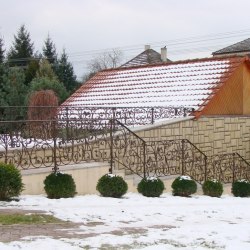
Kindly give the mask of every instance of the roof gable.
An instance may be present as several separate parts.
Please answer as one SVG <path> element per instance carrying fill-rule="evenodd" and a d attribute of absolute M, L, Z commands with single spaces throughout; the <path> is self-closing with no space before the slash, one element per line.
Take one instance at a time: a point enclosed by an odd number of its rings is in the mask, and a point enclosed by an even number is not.
<path fill-rule="evenodd" d="M 246 59 L 241 57 L 231 57 L 227 58 L 212 58 L 155 65 L 126 68 L 122 68 L 102 71 L 98 73 L 79 89 L 69 98 L 65 101 L 64 105 L 69 105 L 119 107 L 145 107 L 168 106 L 193 108 L 197 111 L 201 111 L 210 99 L 215 95 L 218 90 L 235 70 Z"/>
<path fill-rule="evenodd" d="M 126 63 L 121 66 L 121 68 L 128 67 L 138 66 L 154 64 L 158 64 L 163 62 L 161 58 L 161 54 L 152 49 L 148 49 L 146 50 L 135 57 Z M 171 62 L 168 58 L 167 61 L 167 62 Z"/>
<path fill-rule="evenodd" d="M 242 52 L 249 52 L 250 54 L 250 38 L 249 38 L 247 39 L 246 39 L 242 41 L 229 46 L 219 50 L 212 53 L 214 55 L 226 54 L 230 54 Z"/>

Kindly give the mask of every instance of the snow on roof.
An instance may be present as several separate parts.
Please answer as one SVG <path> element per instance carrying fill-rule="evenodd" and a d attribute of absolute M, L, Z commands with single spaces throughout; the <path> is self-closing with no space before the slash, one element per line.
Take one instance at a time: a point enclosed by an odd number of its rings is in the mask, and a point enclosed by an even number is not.
<path fill-rule="evenodd" d="M 88 81 L 65 101 L 64 105 L 81 106 L 130 107 L 164 107 L 168 106 L 193 108 L 199 111 L 215 93 L 218 88 L 226 81 L 232 71 L 242 63 L 244 59 L 243 57 L 229 57 L 227 58 L 211 58 L 195 60 L 144 66 L 127 68 L 121 68 L 110 70 L 105 70 L 98 73 Z"/>

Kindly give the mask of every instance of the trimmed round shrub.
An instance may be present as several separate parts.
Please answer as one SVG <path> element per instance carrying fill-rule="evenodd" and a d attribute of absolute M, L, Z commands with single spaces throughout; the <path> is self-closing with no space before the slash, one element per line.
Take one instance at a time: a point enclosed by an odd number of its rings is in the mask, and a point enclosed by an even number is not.
<path fill-rule="evenodd" d="M 45 178 L 44 183 L 44 188 L 48 198 L 53 199 L 65 198 L 74 197 L 76 193 L 76 186 L 74 180 L 71 175 L 58 172 L 55 173 L 53 172 Z"/>
<path fill-rule="evenodd" d="M 111 174 L 107 174 L 103 176 L 98 180 L 98 182 L 96 188 L 102 196 L 106 197 L 110 197 L 119 198 L 124 195 L 127 191 L 128 190 L 128 186 L 127 184 L 122 177 Z"/>
<path fill-rule="evenodd" d="M 207 180 L 203 183 L 202 188 L 204 195 L 207 195 L 213 197 L 221 197 L 221 196 L 223 192 L 223 186 L 221 182 L 217 180 L 213 179 L 215 180 Z"/>
<path fill-rule="evenodd" d="M 13 197 L 18 196 L 19 196 L 22 191 L 24 186 L 22 182 L 22 179 L 20 171 L 12 164 L 10 164 L 0 163 L 0 200 L 7 200 Z"/>
<path fill-rule="evenodd" d="M 178 176 L 173 182 L 171 186 L 172 188 L 172 192 L 174 196 L 179 196 L 188 197 L 192 194 L 194 194 L 197 190 L 197 185 L 195 181 L 193 180 L 188 176 Z"/>
<path fill-rule="evenodd" d="M 159 178 L 153 177 L 146 177 L 148 178 L 143 178 L 139 183 L 137 187 L 138 192 L 147 197 L 158 197 L 162 194 L 164 189 L 165 189 L 164 184 Z"/>
<path fill-rule="evenodd" d="M 231 191 L 234 196 L 239 197 L 249 197 L 250 195 L 250 182 L 247 180 L 243 179 L 241 180 L 235 181 L 232 185 L 232 187 Z"/>

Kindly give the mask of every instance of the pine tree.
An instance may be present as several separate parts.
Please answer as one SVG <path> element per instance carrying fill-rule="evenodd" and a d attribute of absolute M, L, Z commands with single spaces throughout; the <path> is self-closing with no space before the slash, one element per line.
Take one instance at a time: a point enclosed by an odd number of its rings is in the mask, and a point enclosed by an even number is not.
<path fill-rule="evenodd" d="M 78 83 L 75 76 L 73 67 L 71 63 L 69 62 L 68 61 L 68 56 L 65 51 L 65 48 L 58 62 L 58 65 L 55 70 L 56 73 L 60 82 L 62 82 L 69 93 L 71 93 L 78 87 Z"/>
<path fill-rule="evenodd" d="M 2 96 L 3 94 L 4 101 L 7 105 L 12 106 L 24 106 L 27 93 L 27 87 L 25 84 L 25 75 L 22 69 L 11 67 L 13 68 L 9 68 L 5 75 L 3 77 Z"/>
<path fill-rule="evenodd" d="M 48 36 L 44 43 L 43 50 L 43 57 L 49 61 L 52 65 L 56 63 L 57 61 L 57 56 L 55 44 L 54 44 L 49 35 Z"/>
<path fill-rule="evenodd" d="M 28 64 L 26 69 L 25 70 L 25 83 L 28 87 L 29 86 L 31 81 L 35 78 L 36 75 L 38 70 L 39 70 L 39 60 L 37 59 L 32 59 Z"/>
<path fill-rule="evenodd" d="M 47 59 L 41 59 L 40 63 L 39 64 L 39 68 L 36 74 L 36 78 L 46 77 L 50 79 L 53 79 L 58 80 L 58 79 L 54 71 L 53 70 L 52 66 Z"/>
<path fill-rule="evenodd" d="M 0 38 L 0 92 L 2 92 L 3 80 L 3 76 L 5 72 L 7 67 L 6 66 L 4 63 L 4 59 L 5 57 L 4 55 L 5 51 L 3 47 L 3 40 L 4 39 Z M 0 93 L 0 100 L 2 97 L 2 96 Z M 1 101 L 0 102 L 1 104 Z"/>
<path fill-rule="evenodd" d="M 30 88 L 30 91 L 28 99 L 29 99 L 32 94 L 36 91 L 45 90 L 53 90 L 56 95 L 58 98 L 60 103 L 64 101 L 68 96 L 68 93 L 64 85 L 58 79 L 51 66 L 47 60 L 43 59 L 40 63 L 39 65 L 39 69 L 37 72 L 36 77 L 32 80 Z"/>
<path fill-rule="evenodd" d="M 18 31 L 17 36 L 14 36 L 14 40 L 13 44 L 8 53 L 8 59 L 10 66 L 27 66 L 30 60 L 33 56 L 33 50 L 34 50 L 33 46 L 34 46 L 32 42 L 31 41 L 29 32 L 26 29 L 24 25 L 22 25 Z"/>
<path fill-rule="evenodd" d="M 3 44 L 3 40 L 4 39 L 0 38 L 0 64 L 3 64 L 5 56 L 5 54 L 4 56 L 5 51 L 3 47 L 4 45 Z"/>

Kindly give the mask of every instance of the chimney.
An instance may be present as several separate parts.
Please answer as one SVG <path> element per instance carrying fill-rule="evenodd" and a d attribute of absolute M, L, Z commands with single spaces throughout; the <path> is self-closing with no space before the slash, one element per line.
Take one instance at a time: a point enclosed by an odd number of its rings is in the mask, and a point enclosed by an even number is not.
<path fill-rule="evenodd" d="M 162 48 L 161 49 L 161 60 L 164 62 L 168 61 L 167 60 L 167 50 L 166 46 Z"/>
<path fill-rule="evenodd" d="M 145 45 L 145 51 L 150 49 L 150 45 Z"/>

